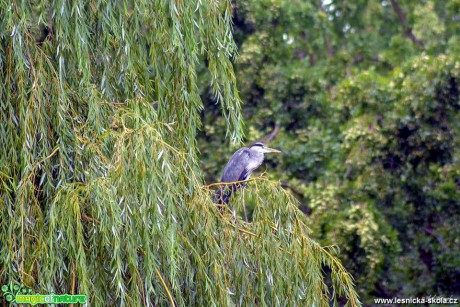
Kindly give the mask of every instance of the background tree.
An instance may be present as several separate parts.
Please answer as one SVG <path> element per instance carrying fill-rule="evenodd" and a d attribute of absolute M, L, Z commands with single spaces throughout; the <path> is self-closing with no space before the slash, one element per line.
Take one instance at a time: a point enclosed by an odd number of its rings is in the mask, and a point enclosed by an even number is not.
<path fill-rule="evenodd" d="M 258 0 L 254 1 L 236 1 L 234 8 L 235 35 L 240 55 L 236 67 L 236 74 L 244 104 L 245 132 L 248 142 L 263 138 L 273 139 L 271 145 L 282 150 L 284 155 L 270 158 L 270 177 L 279 180 L 296 195 L 312 229 L 312 235 L 325 244 L 337 244 L 341 249 L 345 265 L 357 279 L 357 289 L 365 304 L 373 304 L 376 297 L 419 297 L 432 294 L 450 296 L 460 295 L 458 228 L 454 222 L 460 218 L 459 111 L 459 20 L 460 3 L 456 1 L 333 1 L 288 1 Z M 230 152 L 219 137 L 225 125 L 216 109 L 205 114 L 201 145 L 208 181 L 216 180 Z M 202 96 L 210 107 L 215 103 L 203 85 Z"/>
<path fill-rule="evenodd" d="M 1 73 L 0 104 L 0 282 L 20 282 L 40 293 L 87 294 L 91 305 L 220 305 L 318 305 L 327 306 L 331 300 L 345 302 L 352 306 L 359 305 L 351 277 L 340 264 L 334 247 L 324 248 L 308 237 L 307 218 L 297 209 L 295 200 L 275 182 L 262 178 L 250 183 L 245 195 L 255 204 L 251 223 L 246 223 L 227 208 L 220 212 L 212 202 L 212 188 L 204 184 L 198 162 L 196 135 L 203 106 L 199 95 L 198 72 L 206 70 L 208 88 L 218 105 L 228 140 L 240 141 L 242 136 L 240 105 L 231 60 L 235 52 L 231 23 L 232 10 L 229 1 L 73 1 L 0 1 L 0 69 Z M 242 195 L 232 204 L 235 211 L 241 211 Z"/>

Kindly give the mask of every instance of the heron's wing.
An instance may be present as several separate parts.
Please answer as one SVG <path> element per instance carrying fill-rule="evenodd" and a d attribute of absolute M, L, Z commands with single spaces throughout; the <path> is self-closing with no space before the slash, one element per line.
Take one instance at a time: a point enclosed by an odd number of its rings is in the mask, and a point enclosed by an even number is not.
<path fill-rule="evenodd" d="M 231 182 L 243 180 L 247 179 L 249 170 L 246 168 L 249 164 L 250 158 L 250 152 L 248 148 L 241 148 L 233 154 L 229 161 L 225 167 L 222 175 L 221 182 Z"/>
<path fill-rule="evenodd" d="M 247 179 L 250 172 L 247 167 L 250 163 L 250 152 L 248 148 L 241 148 L 233 154 L 229 161 L 225 167 L 221 178 L 221 182 L 233 182 Z M 214 201 L 220 204 L 226 204 L 228 203 L 233 192 L 243 185 L 243 187 L 247 184 L 246 183 L 240 184 L 232 184 L 231 186 L 227 187 L 220 186 L 216 193 Z"/>

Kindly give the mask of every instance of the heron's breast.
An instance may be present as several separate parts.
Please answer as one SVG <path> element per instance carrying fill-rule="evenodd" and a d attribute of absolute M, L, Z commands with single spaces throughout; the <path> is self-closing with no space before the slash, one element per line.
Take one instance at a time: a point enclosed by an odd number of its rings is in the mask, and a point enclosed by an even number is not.
<path fill-rule="evenodd" d="M 260 160 L 252 159 L 254 160 L 250 160 L 247 166 L 247 169 L 252 171 L 253 170 L 254 170 L 259 167 L 262 163 L 263 160 L 258 161 Z"/>

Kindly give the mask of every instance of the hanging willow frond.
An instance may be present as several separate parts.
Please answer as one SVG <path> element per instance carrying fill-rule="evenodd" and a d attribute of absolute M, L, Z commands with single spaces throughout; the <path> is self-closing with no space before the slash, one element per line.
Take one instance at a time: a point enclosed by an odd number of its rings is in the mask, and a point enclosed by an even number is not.
<path fill-rule="evenodd" d="M 231 28 L 231 7 L 229 1 L 73 1 L 58 0 L 54 1 L 0 1 L 0 69 L 2 81 L 0 91 L 0 282 L 20 282 L 40 293 L 87 294 L 91 305 L 244 305 L 328 305 L 330 300 L 342 297 L 352 306 L 359 304 L 351 278 L 331 250 L 323 248 L 309 238 L 305 218 L 296 207 L 292 198 L 276 183 L 261 179 L 250 184 L 246 194 L 256 205 L 252 223 L 247 223 L 212 204 L 212 190 L 204 187 L 198 167 L 195 138 L 200 122 L 199 113 L 203 108 L 198 91 L 196 71 L 202 57 L 207 59 L 212 87 L 228 124 L 228 134 L 238 142 L 242 137 L 240 107 L 231 61 L 235 51 Z M 325 266 L 330 268 L 332 285 L 326 285 Z M 235 198 L 235 209 L 239 208 L 240 199 Z"/>

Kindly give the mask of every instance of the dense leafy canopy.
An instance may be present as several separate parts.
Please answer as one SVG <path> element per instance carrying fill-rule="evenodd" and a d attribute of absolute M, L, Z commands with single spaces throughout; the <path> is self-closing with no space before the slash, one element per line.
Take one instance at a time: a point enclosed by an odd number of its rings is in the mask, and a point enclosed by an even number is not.
<path fill-rule="evenodd" d="M 279 305 L 328 306 L 331 300 L 359 306 L 352 279 L 338 260 L 336 247 L 322 247 L 309 237 L 308 219 L 296 206 L 296 201 L 279 184 L 262 176 L 250 183 L 246 193 L 237 195 L 231 207 L 220 210 L 212 202 L 213 188 L 204 183 L 198 161 L 196 133 L 201 124 L 200 114 L 219 114 L 220 139 L 240 141 L 243 133 L 239 98 L 232 63 L 235 47 L 231 26 L 232 8 L 229 1 L 73 1 L 58 0 L 54 1 L 0 1 L 0 242 L 0 283 L 22 283 L 40 293 L 88 294 L 89 305 L 102 306 L 178 305 L 182 306 Z M 245 222 L 238 213 L 243 209 L 244 197 L 252 205 L 251 223 Z M 204 108 L 200 95 L 212 97 L 215 105 Z"/>
<path fill-rule="evenodd" d="M 460 217 L 460 48 L 460 4 L 459 0 L 441 1 L 401 1 L 329 0 L 311 1 L 257 0 L 253 1 L 236 1 L 234 8 L 235 35 L 240 54 L 236 67 L 238 83 L 244 105 L 245 133 L 248 143 L 260 138 L 272 140 L 270 145 L 283 151 L 284 155 L 269 159 L 267 168 L 271 178 L 277 178 L 296 195 L 312 229 L 312 235 L 326 245 L 335 244 L 342 250 L 340 256 L 357 281 L 357 290 L 365 304 L 374 304 L 373 297 L 420 297 L 428 295 L 460 296 L 460 229 L 457 224 Z M 216 180 L 221 169 L 234 147 L 222 146 L 223 120 L 216 111 L 204 114 L 201 148 L 208 181 Z M 202 95 L 210 108 L 216 102 L 203 90 Z"/>

